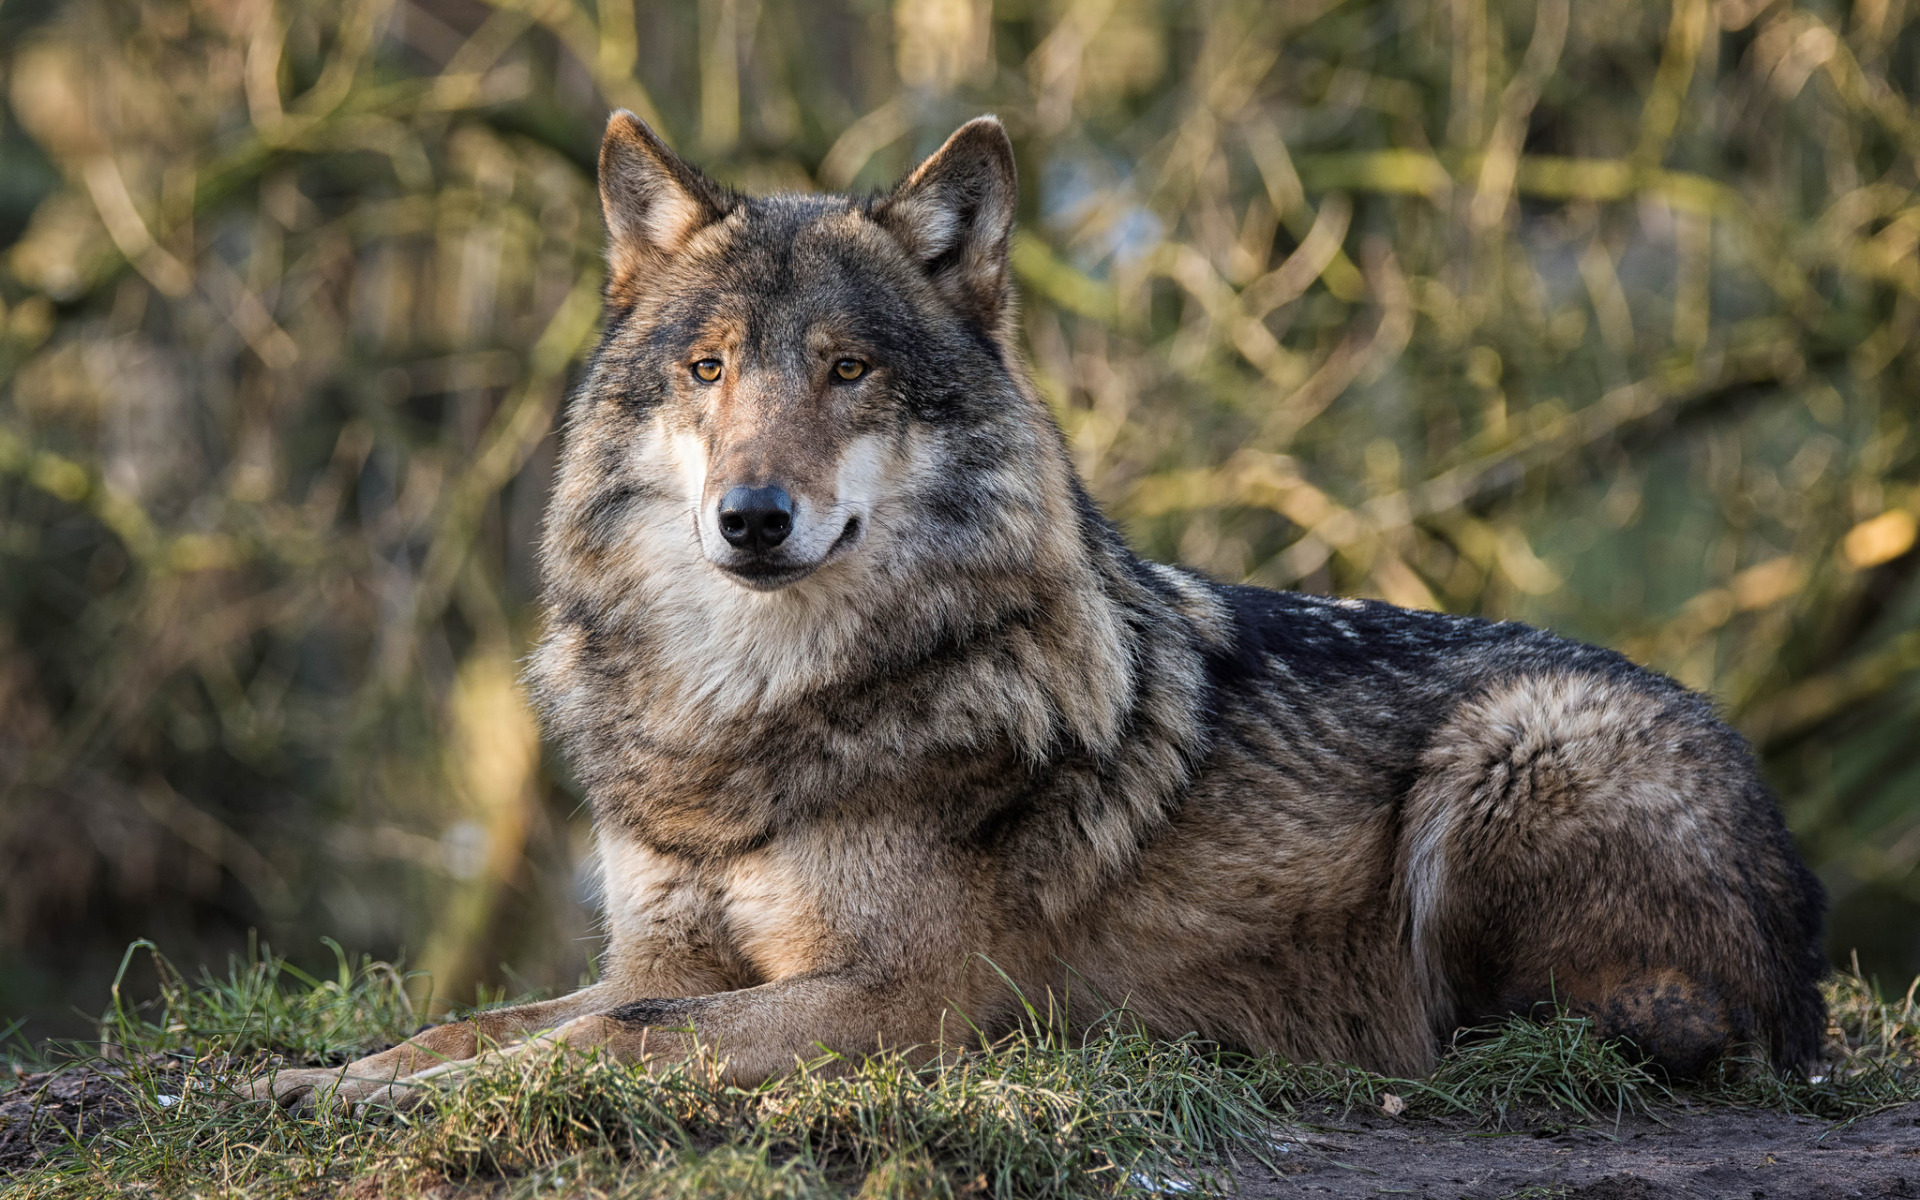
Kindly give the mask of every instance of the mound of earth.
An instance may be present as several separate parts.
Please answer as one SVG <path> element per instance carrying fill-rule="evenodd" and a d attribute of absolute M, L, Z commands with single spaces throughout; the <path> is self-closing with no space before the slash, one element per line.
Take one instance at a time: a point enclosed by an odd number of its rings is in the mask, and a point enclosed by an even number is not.
<path fill-rule="evenodd" d="M 1856 1197 L 1920 1198 L 1920 1105 L 1908 1105 L 1840 1126 L 1772 1111 L 1710 1107 L 1678 1108 L 1578 1129 L 1552 1125 L 1515 1132 L 1356 1113 L 1274 1131 L 1271 1157 L 1277 1169 L 1239 1161 L 1236 1173 L 1243 1197 L 1254 1200 L 1288 1197 L 1424 1197 L 1440 1200 L 1834 1200 Z"/>

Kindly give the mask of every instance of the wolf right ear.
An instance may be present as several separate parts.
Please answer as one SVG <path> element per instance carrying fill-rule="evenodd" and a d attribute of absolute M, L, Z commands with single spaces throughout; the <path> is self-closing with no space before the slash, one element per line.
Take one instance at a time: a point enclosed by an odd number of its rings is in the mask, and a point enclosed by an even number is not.
<path fill-rule="evenodd" d="M 928 271 L 936 287 L 964 314 L 991 328 L 1005 308 L 1008 283 L 1008 253 L 1017 196 L 1015 161 L 1008 136 L 998 120 L 988 115 L 970 121 L 878 203 L 872 213 Z"/>
<path fill-rule="evenodd" d="M 695 232 L 729 213 L 735 201 L 734 195 L 677 157 L 643 121 L 627 110 L 617 110 L 609 120 L 599 156 L 599 183 L 608 242 L 607 252 L 611 277 L 617 286 L 656 257 L 673 253 Z"/>

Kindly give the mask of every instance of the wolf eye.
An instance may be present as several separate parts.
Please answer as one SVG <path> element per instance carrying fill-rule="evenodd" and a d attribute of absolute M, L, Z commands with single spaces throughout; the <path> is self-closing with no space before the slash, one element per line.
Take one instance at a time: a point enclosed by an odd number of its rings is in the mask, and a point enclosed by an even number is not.
<path fill-rule="evenodd" d="M 833 370 L 839 379 L 847 381 L 855 380 L 864 375 L 867 369 L 866 364 L 854 359 L 847 358 L 839 360 L 835 365 Z"/>
<path fill-rule="evenodd" d="M 723 370 L 723 365 L 719 360 L 710 358 L 697 361 L 692 366 L 692 371 L 699 380 L 706 383 L 713 383 L 719 379 Z"/>

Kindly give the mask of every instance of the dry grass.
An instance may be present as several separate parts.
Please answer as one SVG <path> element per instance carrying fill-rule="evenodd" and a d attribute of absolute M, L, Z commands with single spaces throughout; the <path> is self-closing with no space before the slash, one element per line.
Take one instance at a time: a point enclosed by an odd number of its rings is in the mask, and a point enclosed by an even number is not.
<path fill-rule="evenodd" d="M 115 1059 L 71 1061 L 64 1070 L 113 1069 L 130 1118 L 107 1131 L 49 1146 L 46 1160 L 11 1177 L 8 1195 L 34 1199 L 121 1193 L 156 1196 L 420 1196 L 910 1196 L 1075 1197 L 1138 1193 L 1171 1179 L 1206 1190 L 1220 1185 L 1227 1154 L 1258 1158 L 1275 1128 L 1401 1097 L 1409 1120 L 1472 1121 L 1490 1126 L 1608 1125 L 1634 1113 L 1676 1119 L 1674 1104 L 1770 1106 L 1839 1122 L 1920 1098 L 1920 1013 L 1909 995 L 1891 1002 L 1854 975 L 1831 982 L 1830 1066 L 1819 1082 L 1787 1081 L 1752 1068 L 1679 1094 L 1571 1019 L 1511 1023 L 1461 1042 L 1425 1080 L 1390 1079 L 1351 1068 L 1227 1056 L 1192 1042 L 1151 1042 L 1117 1022 L 1075 1038 L 1043 1019 L 1001 1042 L 927 1066 L 889 1055 L 857 1064 L 824 1060 L 760 1088 L 730 1087 L 700 1064 L 650 1074 L 591 1053 L 556 1053 L 480 1070 L 418 1112 L 377 1122 L 329 1115 L 289 1119 L 268 1108 L 225 1103 L 229 1088 L 268 1061 L 329 1062 L 386 1043 L 406 1022 L 401 973 L 371 961 L 324 981 L 299 978 L 268 957 L 166 992 L 152 1004 L 112 1009 L 104 1023 Z"/>

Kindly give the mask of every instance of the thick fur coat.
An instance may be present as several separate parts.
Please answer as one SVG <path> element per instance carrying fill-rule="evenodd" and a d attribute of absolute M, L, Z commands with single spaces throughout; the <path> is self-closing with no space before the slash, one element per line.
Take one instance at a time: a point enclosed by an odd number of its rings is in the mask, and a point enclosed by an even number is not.
<path fill-rule="evenodd" d="M 501 1042 L 536 1034 L 664 1062 L 704 1049 L 742 1082 L 767 1078 L 823 1053 L 950 1045 L 1011 1026 L 1021 991 L 1064 998 L 1081 1016 L 1121 1004 L 1152 1033 L 1418 1073 L 1461 1026 L 1560 1003 L 1680 1074 L 1747 1046 L 1787 1069 L 1811 1062 L 1822 1031 L 1819 887 L 1800 862 L 1747 749 L 1700 697 L 1618 655 L 1523 626 L 1230 585 L 1136 557 L 1083 490 L 1017 352 L 1007 256 L 1016 196 L 1012 152 L 996 121 L 972 121 L 887 196 L 740 196 L 708 181 L 624 112 L 610 122 L 600 161 L 610 266 L 604 339 L 571 406 L 544 547 L 549 625 L 530 667 L 537 702 L 592 798 L 610 935 L 600 982 L 575 995 L 443 1026 L 341 1072 L 286 1072 L 258 1086 L 280 1100 L 391 1098 Z"/>

